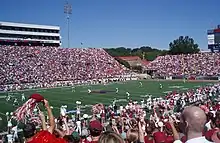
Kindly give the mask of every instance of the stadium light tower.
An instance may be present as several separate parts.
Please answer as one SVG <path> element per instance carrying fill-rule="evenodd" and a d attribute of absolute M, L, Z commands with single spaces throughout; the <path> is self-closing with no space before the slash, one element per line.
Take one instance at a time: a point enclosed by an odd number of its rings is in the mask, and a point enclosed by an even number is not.
<path fill-rule="evenodd" d="M 73 5 L 69 4 L 68 0 L 64 6 L 64 12 L 67 16 L 67 20 L 68 30 L 68 48 L 70 48 L 69 37 L 69 22 L 70 16 L 72 13 L 72 6 Z"/>

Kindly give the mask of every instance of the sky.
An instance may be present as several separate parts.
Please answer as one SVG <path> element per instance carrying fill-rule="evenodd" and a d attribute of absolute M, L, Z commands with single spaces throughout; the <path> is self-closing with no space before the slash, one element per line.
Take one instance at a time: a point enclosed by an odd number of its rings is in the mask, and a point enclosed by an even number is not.
<path fill-rule="evenodd" d="M 220 0 L 69 0 L 69 2 L 72 6 L 72 14 L 70 17 L 70 47 L 77 48 L 83 47 L 106 48 L 112 48 L 124 46 L 130 48 L 136 48 L 142 46 L 149 46 L 161 49 L 169 49 L 169 43 L 180 36 L 189 36 L 194 38 L 195 42 L 199 44 L 200 49 L 207 50 L 207 30 L 214 28 L 220 23 L 220 17 L 219 10 Z M 1 0 L 0 5 L 0 21 L 17 22 L 50 25 L 57 25 L 61 27 L 62 47 L 67 47 L 67 23 L 66 16 L 64 13 L 64 8 L 65 0 Z"/>

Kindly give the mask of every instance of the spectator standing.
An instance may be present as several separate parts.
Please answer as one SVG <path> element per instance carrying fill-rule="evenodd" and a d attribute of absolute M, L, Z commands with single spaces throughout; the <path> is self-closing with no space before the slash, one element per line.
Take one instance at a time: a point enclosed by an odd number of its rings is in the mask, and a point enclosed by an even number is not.
<path fill-rule="evenodd" d="M 49 118 L 50 127 L 47 130 L 45 127 L 45 123 L 43 120 L 42 123 L 43 130 L 42 130 L 39 132 L 37 132 L 36 127 L 33 123 L 29 123 L 24 126 L 23 131 L 26 142 L 27 143 L 50 143 L 55 142 L 60 143 L 64 143 L 66 142 L 62 139 L 58 139 L 54 136 L 52 134 L 54 131 L 55 126 L 54 115 L 53 117 L 52 111 L 47 100 L 44 99 L 44 104 L 48 114 Z"/>
<path fill-rule="evenodd" d="M 98 120 L 94 120 L 92 121 L 91 121 L 89 125 L 89 129 L 92 141 L 90 142 L 93 143 L 98 143 L 99 138 L 103 130 L 103 126 L 101 124 Z"/>
<path fill-rule="evenodd" d="M 194 106 L 189 106 L 184 109 L 181 115 L 180 121 L 181 123 L 181 127 L 185 134 L 187 139 L 186 143 L 210 143 L 203 135 L 202 137 L 202 133 L 204 130 L 205 125 L 206 121 L 206 116 L 203 110 L 198 107 Z M 181 141 L 179 140 L 177 140 L 173 143 L 181 143 Z"/>

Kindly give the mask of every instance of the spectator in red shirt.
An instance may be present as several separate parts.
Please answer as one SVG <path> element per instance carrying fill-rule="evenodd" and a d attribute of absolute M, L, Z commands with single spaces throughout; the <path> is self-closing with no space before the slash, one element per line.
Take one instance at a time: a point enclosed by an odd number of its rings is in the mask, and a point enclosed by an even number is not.
<path fill-rule="evenodd" d="M 154 140 L 152 135 L 153 129 L 153 128 L 150 123 L 147 123 L 147 125 L 145 131 L 147 134 L 144 138 L 145 142 L 146 143 L 154 143 Z"/>
<path fill-rule="evenodd" d="M 165 125 L 166 139 L 166 143 L 173 143 L 174 142 L 174 138 L 172 134 L 172 125 L 171 127 L 170 123 L 166 122 Z"/>
<path fill-rule="evenodd" d="M 98 143 L 98 141 L 103 129 L 103 127 L 99 121 L 98 120 L 94 120 L 90 122 L 89 127 L 90 134 L 92 139 L 91 143 Z"/>
<path fill-rule="evenodd" d="M 35 125 L 33 123 L 29 123 L 25 125 L 23 129 L 23 133 L 27 143 L 51 143 L 55 142 L 60 143 L 65 143 L 65 140 L 57 138 L 53 135 L 51 134 L 54 132 L 55 124 L 54 117 L 53 115 L 48 101 L 44 99 L 44 105 L 47 111 L 49 118 L 50 126 L 47 130 L 47 128 L 45 128 L 45 121 L 42 121 L 43 130 L 39 132 L 37 132 Z"/>

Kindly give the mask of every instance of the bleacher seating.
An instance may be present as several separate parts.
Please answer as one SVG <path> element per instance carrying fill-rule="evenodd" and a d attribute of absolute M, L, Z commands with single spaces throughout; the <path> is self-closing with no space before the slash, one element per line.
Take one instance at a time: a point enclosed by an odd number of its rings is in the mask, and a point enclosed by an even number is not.
<path fill-rule="evenodd" d="M 220 53 L 199 53 L 197 54 L 177 55 L 172 55 L 160 56 L 158 57 L 153 61 L 148 64 L 147 67 L 148 70 L 154 70 L 156 71 L 156 75 L 163 76 L 167 76 L 169 75 L 174 76 L 187 75 L 206 76 L 215 76 L 220 75 Z"/>
<path fill-rule="evenodd" d="M 1 59 L 0 64 L 0 85 L 19 83 L 51 83 L 57 81 L 76 80 L 80 80 L 99 79 L 109 77 L 113 77 L 117 75 L 121 75 L 125 72 L 122 66 L 112 57 L 106 52 L 102 49 L 96 49 L 92 48 L 84 49 L 69 48 L 45 47 L 16 46 L 0 46 L 0 55 Z"/>

